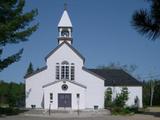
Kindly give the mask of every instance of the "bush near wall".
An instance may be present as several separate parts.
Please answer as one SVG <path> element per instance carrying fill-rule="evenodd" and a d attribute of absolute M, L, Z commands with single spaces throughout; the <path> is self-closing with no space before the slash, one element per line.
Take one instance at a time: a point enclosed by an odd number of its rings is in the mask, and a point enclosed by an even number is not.
<path fill-rule="evenodd" d="M 128 93 L 129 95 L 128 90 L 128 88 L 127 87 L 123 87 L 121 91 L 121 93 L 117 94 L 116 98 L 112 101 L 112 99 L 110 99 L 112 95 L 112 93 L 111 88 L 107 88 L 107 90 L 105 92 L 105 108 L 110 109 L 112 114 L 115 115 L 121 114 L 122 115 L 134 113 L 138 111 L 138 107 L 128 107 L 127 108 L 126 103 L 128 99 Z M 107 102 L 108 100 L 108 104 Z"/>
<path fill-rule="evenodd" d="M 0 115 L 16 115 L 21 112 L 20 111 L 18 108 L 13 108 L 9 107 L 5 108 L 0 107 Z"/>
<path fill-rule="evenodd" d="M 112 106 L 112 89 L 111 88 L 107 88 L 105 92 L 105 104 L 104 102 L 105 109 Z"/>

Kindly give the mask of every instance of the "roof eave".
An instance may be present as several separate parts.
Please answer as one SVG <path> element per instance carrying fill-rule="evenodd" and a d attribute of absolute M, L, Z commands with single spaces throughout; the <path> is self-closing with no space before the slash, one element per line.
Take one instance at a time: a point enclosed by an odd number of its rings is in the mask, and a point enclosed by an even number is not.
<path fill-rule="evenodd" d="M 95 73 L 84 67 L 82 67 L 83 70 L 99 78 L 102 80 L 106 80 L 106 79 L 99 75 Z"/>
<path fill-rule="evenodd" d="M 75 81 L 67 80 L 59 80 L 52 82 L 42 86 L 42 88 L 44 88 L 57 83 L 60 82 L 69 82 L 73 84 L 77 85 L 86 89 L 88 87 L 86 86 L 81 84 Z"/>
<path fill-rule="evenodd" d="M 24 79 L 26 79 L 33 76 L 34 75 L 43 71 L 47 69 L 47 66 L 45 66 L 41 68 L 28 75 L 26 75 L 25 74 Z"/>

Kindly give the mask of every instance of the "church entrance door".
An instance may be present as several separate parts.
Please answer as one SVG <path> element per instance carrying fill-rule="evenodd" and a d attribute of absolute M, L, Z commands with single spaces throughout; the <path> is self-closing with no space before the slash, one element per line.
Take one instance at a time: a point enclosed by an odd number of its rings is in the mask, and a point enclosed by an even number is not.
<path fill-rule="evenodd" d="M 58 94 L 58 107 L 71 107 L 71 94 L 67 93 L 67 94 L 60 93 L 62 94 Z"/>

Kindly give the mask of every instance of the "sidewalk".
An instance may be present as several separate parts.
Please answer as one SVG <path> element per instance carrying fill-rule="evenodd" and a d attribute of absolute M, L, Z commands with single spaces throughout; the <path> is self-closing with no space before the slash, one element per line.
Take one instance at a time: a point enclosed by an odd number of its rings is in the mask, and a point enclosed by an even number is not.
<path fill-rule="evenodd" d="M 41 110 L 43 109 L 39 110 L 34 110 L 32 109 L 24 113 L 25 116 L 29 116 L 40 117 L 47 117 L 62 118 L 83 118 L 94 117 L 98 117 L 103 116 L 110 115 L 110 111 L 106 110 L 82 110 L 78 112 L 77 111 L 67 110 L 54 110 L 50 111 L 50 114 L 49 111 Z"/>

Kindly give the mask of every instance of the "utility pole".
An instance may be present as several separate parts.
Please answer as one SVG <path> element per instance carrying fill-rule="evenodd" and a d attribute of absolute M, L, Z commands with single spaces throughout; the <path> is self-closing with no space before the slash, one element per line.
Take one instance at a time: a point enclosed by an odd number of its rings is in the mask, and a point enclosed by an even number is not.
<path fill-rule="evenodd" d="M 78 117 L 80 112 L 79 109 L 80 98 L 80 94 L 78 92 L 77 97 L 77 111 Z"/>
<path fill-rule="evenodd" d="M 49 117 L 51 113 L 51 102 L 49 105 Z"/>
<path fill-rule="evenodd" d="M 155 81 L 153 80 L 150 81 L 150 85 L 151 89 L 150 87 L 151 92 L 150 101 L 150 105 L 152 108 L 153 102 L 154 91 L 155 85 Z"/>
<path fill-rule="evenodd" d="M 150 82 L 150 104 L 151 108 L 153 104 L 153 98 L 155 85 L 155 81 L 153 77 L 153 74 L 150 74 L 150 79 L 151 77 Z"/>

